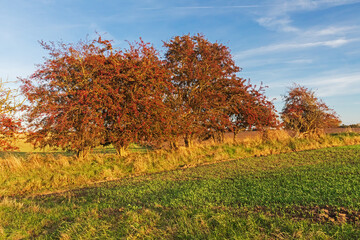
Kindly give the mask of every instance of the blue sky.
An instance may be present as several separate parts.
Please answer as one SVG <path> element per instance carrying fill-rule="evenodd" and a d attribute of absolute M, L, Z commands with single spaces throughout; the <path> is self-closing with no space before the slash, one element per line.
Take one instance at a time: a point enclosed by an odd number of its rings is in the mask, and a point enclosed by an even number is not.
<path fill-rule="evenodd" d="M 318 96 L 339 114 L 345 124 L 360 123 L 360 0 L 262 0 L 258 1 L 228 0 L 135 0 L 102 0 L 0 0 L 0 78 L 11 81 L 21 77 L 26 77 L 35 71 L 36 65 L 43 62 L 43 57 L 47 54 L 40 46 L 37 40 L 75 42 L 86 38 L 87 34 L 91 38 L 98 32 L 108 39 L 114 40 L 114 44 L 119 48 L 127 47 L 126 40 L 135 41 L 142 37 L 145 41 L 153 43 L 158 50 L 163 53 L 162 43 L 177 35 L 202 33 L 212 42 L 217 41 L 229 47 L 237 65 L 243 69 L 239 76 L 250 79 L 255 84 L 263 83 L 268 86 L 267 93 L 268 97 L 277 99 L 274 102 L 279 112 L 283 106 L 281 95 L 285 94 L 288 87 L 295 82 L 315 90 Z"/>

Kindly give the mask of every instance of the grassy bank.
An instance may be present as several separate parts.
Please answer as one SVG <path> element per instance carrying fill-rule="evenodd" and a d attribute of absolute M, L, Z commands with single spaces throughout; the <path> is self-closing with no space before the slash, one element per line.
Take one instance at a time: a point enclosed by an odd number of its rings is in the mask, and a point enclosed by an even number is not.
<path fill-rule="evenodd" d="M 183 239 L 360 239 L 360 146 L 348 146 L 241 159 L 208 165 L 135 177 L 94 185 L 90 187 L 54 194 L 31 197 L 6 197 L 0 200 L 0 239 L 21 239 L 25 238 L 48 239 Z M 217 146 L 226 151 L 234 146 Z"/>
<path fill-rule="evenodd" d="M 120 179 L 135 176 L 191 167 L 223 161 L 254 156 L 262 156 L 297 151 L 347 145 L 360 144 L 360 134 L 347 133 L 327 135 L 314 139 L 297 139 L 291 138 L 282 132 L 273 132 L 265 138 L 250 139 L 237 143 L 227 143 L 215 145 L 205 145 L 188 148 L 181 148 L 175 151 L 157 150 L 149 152 L 134 152 L 125 157 L 121 157 L 114 154 L 93 153 L 88 159 L 80 160 L 62 153 L 20 153 L 11 153 L 0 158 L 0 196 L 36 195 L 36 194 L 67 190 L 87 186 L 99 182 Z"/>

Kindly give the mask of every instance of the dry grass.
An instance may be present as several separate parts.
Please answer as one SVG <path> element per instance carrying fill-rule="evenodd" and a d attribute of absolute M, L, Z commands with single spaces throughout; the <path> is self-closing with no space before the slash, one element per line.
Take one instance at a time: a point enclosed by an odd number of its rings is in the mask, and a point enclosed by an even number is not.
<path fill-rule="evenodd" d="M 42 155 L 36 153 L 23 156 L 17 156 L 10 153 L 7 153 L 4 157 L 0 159 L 0 170 L 3 171 L 9 170 L 19 172 L 25 172 L 31 169 L 44 168 L 51 170 L 60 167 L 64 167 L 69 166 L 71 161 L 79 161 L 73 157 L 69 157 L 61 155 L 46 154 Z"/>
<path fill-rule="evenodd" d="M 0 160 L 0 196 L 37 193 L 80 187 L 98 182 L 118 179 L 126 177 L 190 167 L 252 156 L 262 156 L 297 151 L 339 146 L 360 144 L 360 134 L 346 133 L 335 136 L 325 135 L 314 138 L 299 139 L 293 138 L 285 131 L 268 131 L 260 135 L 244 139 L 235 143 L 227 139 L 225 143 L 219 144 L 209 143 L 188 148 L 182 147 L 176 150 L 156 150 L 145 153 L 130 153 L 125 157 L 121 157 L 114 154 L 93 154 L 86 159 L 81 160 L 70 156 L 66 156 L 56 153 L 40 154 L 32 153 L 21 156 L 9 153 Z"/>

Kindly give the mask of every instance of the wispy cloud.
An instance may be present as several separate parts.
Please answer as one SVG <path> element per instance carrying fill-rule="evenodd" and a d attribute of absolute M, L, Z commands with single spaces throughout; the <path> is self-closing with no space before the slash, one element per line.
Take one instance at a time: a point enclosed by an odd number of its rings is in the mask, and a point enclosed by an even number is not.
<path fill-rule="evenodd" d="M 326 101 L 326 98 L 330 97 L 337 100 L 337 105 L 339 112 L 341 109 L 341 105 L 346 103 L 350 106 L 357 105 L 359 104 L 358 97 L 356 97 L 360 95 L 360 72 L 347 73 L 341 74 L 335 74 L 331 71 L 325 72 L 320 76 L 314 77 L 309 77 L 304 82 L 304 78 L 294 79 L 293 78 L 291 82 L 287 81 L 272 82 L 269 86 L 271 91 L 271 96 L 277 99 L 274 103 L 275 103 L 278 109 L 282 109 L 282 94 L 284 94 L 287 88 L 294 82 L 307 87 L 315 91 L 316 95 L 317 96 Z M 358 115 L 358 113 L 350 113 L 342 112 L 342 114 L 346 121 L 350 122 L 354 121 L 354 116 Z M 355 101 L 348 102 L 342 101 L 342 97 L 349 97 L 355 100 Z"/>
<path fill-rule="evenodd" d="M 306 83 L 310 86 L 318 89 L 317 93 L 320 97 L 339 96 L 345 95 L 360 94 L 360 72 L 356 72 L 354 73 L 335 76 L 331 73 L 322 77 L 313 79 Z"/>
<path fill-rule="evenodd" d="M 289 17 L 283 17 L 279 18 L 275 17 L 263 17 L 256 20 L 261 25 L 267 28 L 268 28 L 285 32 L 295 32 L 299 31 L 299 29 L 291 25 L 291 21 Z"/>
<path fill-rule="evenodd" d="M 111 23 L 128 23 L 150 21 L 156 20 L 160 20 L 164 22 L 170 22 L 176 19 L 182 19 L 186 21 L 191 17 L 195 16 L 200 17 L 211 15 L 225 15 L 236 12 L 238 14 L 239 12 L 244 13 L 248 13 L 252 9 L 263 8 L 263 6 L 251 4 L 252 5 L 231 5 L 227 4 L 217 5 L 211 5 L 203 4 L 199 1 L 194 1 L 193 5 L 184 3 L 182 4 L 177 2 L 165 1 L 156 1 L 148 3 L 144 5 L 140 0 L 136 5 L 129 9 L 126 13 L 124 12 L 118 13 L 104 17 L 104 21 Z"/>
<path fill-rule="evenodd" d="M 261 9 L 257 12 L 257 17 L 256 21 L 262 26 L 271 30 L 286 32 L 297 32 L 299 29 L 292 24 L 292 20 L 290 17 L 291 14 L 296 12 L 311 11 L 333 7 L 335 6 L 346 5 L 360 2 L 359 0 L 280 0 L 275 3 L 277 4 L 270 3 L 267 8 Z"/>
<path fill-rule="evenodd" d="M 184 6 L 166 7 L 157 7 L 151 8 L 153 7 L 145 8 L 137 8 L 140 10 L 156 10 L 175 9 L 227 9 L 246 8 L 257 8 L 262 7 L 259 5 L 234 5 L 230 6 Z"/>
<path fill-rule="evenodd" d="M 309 64 L 313 62 L 313 60 L 311 59 L 296 59 L 292 60 L 286 61 L 286 63 L 293 64 Z"/>
<path fill-rule="evenodd" d="M 346 96 L 351 95 L 360 95 L 360 72 L 344 73 L 347 71 L 343 69 L 344 74 L 335 73 L 332 71 L 325 72 L 315 77 L 308 76 L 305 81 L 303 77 L 299 79 L 293 78 L 292 82 L 300 84 L 310 88 L 315 91 L 317 96 L 322 97 Z M 276 88 L 281 89 L 290 86 L 291 82 L 286 81 L 282 81 L 278 82 L 274 82 L 271 84 L 271 88 L 276 89 Z M 338 68 L 337 71 L 341 71 Z"/>
<path fill-rule="evenodd" d="M 354 26 L 331 26 L 321 29 L 313 29 L 307 32 L 306 33 L 313 36 L 315 35 L 319 36 L 323 36 L 336 35 L 349 33 L 353 31 L 358 31 L 359 29 L 358 27 Z"/>
<path fill-rule="evenodd" d="M 335 48 L 342 46 L 351 42 L 360 41 L 360 39 L 351 39 L 339 38 L 337 39 L 325 41 L 306 42 L 292 43 L 285 43 L 275 44 L 247 50 L 236 54 L 234 56 L 235 59 L 241 59 L 247 57 L 259 55 L 262 55 L 274 52 L 279 52 L 291 50 L 297 50 L 301 49 L 317 47 L 322 46 L 328 47 Z"/>

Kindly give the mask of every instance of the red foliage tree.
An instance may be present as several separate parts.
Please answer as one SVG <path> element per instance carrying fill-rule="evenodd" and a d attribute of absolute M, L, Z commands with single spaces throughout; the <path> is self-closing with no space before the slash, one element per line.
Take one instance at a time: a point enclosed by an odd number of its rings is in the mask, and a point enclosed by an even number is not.
<path fill-rule="evenodd" d="M 165 61 L 160 60 L 158 52 L 149 44 L 142 41 L 130 45 L 127 51 L 114 50 L 110 41 L 101 38 L 88 42 L 80 42 L 76 44 L 67 44 L 41 43 L 44 48 L 49 51 L 49 56 L 33 75 L 23 80 L 22 91 L 30 103 L 26 107 L 29 133 L 28 141 L 39 147 L 47 146 L 76 151 L 81 158 L 86 155 L 91 148 L 103 144 L 113 144 L 119 154 L 123 154 L 127 146 L 133 142 L 156 145 L 168 139 L 172 141 L 179 135 L 183 136 L 187 146 L 194 137 L 216 136 L 219 140 L 225 131 L 238 129 L 242 126 L 262 126 L 272 123 L 273 107 L 264 95 L 262 89 L 257 90 L 235 75 L 240 70 L 232 59 L 228 48 L 218 43 L 211 43 L 201 35 L 192 36 L 186 35 L 182 37 L 176 37 L 164 44 L 167 49 Z"/>
<path fill-rule="evenodd" d="M 236 133 L 239 129 L 243 129 L 255 126 L 259 127 L 267 125 L 275 125 L 276 119 L 274 108 L 271 102 L 266 99 L 262 87 L 258 90 L 252 87 L 249 82 L 236 76 L 240 69 L 236 66 L 228 48 L 222 44 L 209 42 L 204 36 L 199 34 L 194 36 L 185 35 L 181 37 L 178 36 L 163 44 L 167 49 L 166 56 L 167 66 L 172 73 L 171 80 L 175 87 L 175 91 L 170 100 L 173 109 L 176 113 L 176 117 L 178 129 L 178 134 L 184 136 L 185 145 L 189 145 L 189 141 L 195 137 L 211 136 L 216 140 L 221 140 L 225 131 L 233 130 Z"/>
<path fill-rule="evenodd" d="M 236 135 L 239 131 L 250 130 L 254 128 L 258 130 L 263 130 L 270 127 L 278 127 L 279 125 L 277 118 L 276 111 L 274 106 L 272 102 L 267 99 L 263 85 L 258 88 L 249 83 L 245 84 L 246 80 L 242 79 L 235 83 L 238 86 L 231 89 L 229 100 L 229 115 L 232 122 L 232 130 L 234 134 L 234 139 L 235 141 Z"/>
<path fill-rule="evenodd" d="M 113 90 L 111 94 L 113 98 L 114 103 L 109 105 L 106 122 L 107 132 L 107 141 L 113 143 L 118 153 L 123 154 L 130 142 L 134 142 L 151 145 L 156 145 L 168 138 L 170 129 L 171 130 L 169 122 L 172 113 L 169 108 L 165 103 L 165 98 L 169 95 L 172 90 L 172 86 L 169 80 L 169 74 L 163 63 L 159 58 L 158 53 L 150 44 L 146 43 L 141 41 L 134 44 L 130 44 L 130 48 L 122 53 L 118 52 L 108 60 L 112 62 L 110 71 L 113 77 L 110 85 Z"/>
<path fill-rule="evenodd" d="M 119 154 L 123 154 L 129 143 L 134 142 L 153 144 L 159 143 L 165 138 L 167 129 L 168 109 L 164 102 L 165 95 L 171 88 L 166 68 L 153 47 L 141 41 L 134 45 L 130 45 L 130 49 L 124 51 L 114 50 L 110 42 L 99 38 L 90 42 L 81 42 L 75 45 L 58 44 L 60 45 L 42 43 L 43 47 L 50 52 L 50 56 L 29 79 L 22 79 L 23 83 L 22 90 L 30 103 L 27 107 L 30 133 L 28 140 L 38 147 L 59 147 L 77 152 L 80 157 L 85 156 L 91 148 L 99 145 L 113 144 Z"/>
<path fill-rule="evenodd" d="M 285 105 L 281 113 L 281 117 L 286 128 L 289 129 L 294 130 L 298 136 L 317 134 L 323 129 L 329 127 L 334 127 L 339 125 L 341 121 L 339 119 L 334 110 L 330 109 L 324 102 L 316 97 L 314 91 L 308 89 L 302 86 L 296 84 L 290 88 L 286 96 L 284 95 Z"/>
<path fill-rule="evenodd" d="M 103 103 L 109 99 L 108 92 L 109 86 L 105 82 L 110 80 L 106 70 L 108 63 L 107 59 L 111 52 L 112 47 L 110 42 L 99 38 L 90 42 L 81 42 L 75 44 L 52 43 L 48 44 L 41 42 L 42 47 L 49 52 L 49 57 L 38 69 L 30 78 L 22 79 L 22 92 L 27 98 L 29 103 L 26 107 L 29 133 L 28 141 L 39 147 L 49 146 L 55 148 L 60 147 L 67 150 L 77 151 L 79 157 L 83 157 L 89 152 L 91 148 L 100 144 L 103 140 L 104 124 L 104 107 Z"/>
<path fill-rule="evenodd" d="M 206 134 L 213 131 L 224 131 L 226 127 L 229 123 L 229 119 L 224 107 L 225 105 L 226 97 L 223 93 L 223 89 L 228 83 L 227 81 L 236 77 L 235 74 L 240 70 L 233 61 L 228 48 L 222 44 L 209 42 L 203 35 L 198 34 L 194 36 L 186 35 L 180 37 L 178 36 L 163 44 L 167 49 L 166 55 L 167 67 L 172 72 L 171 80 L 175 88 L 175 92 L 170 101 L 173 109 L 176 113 L 177 119 L 178 133 L 184 137 L 185 145 L 189 145 L 192 139 Z"/>
<path fill-rule="evenodd" d="M 21 129 L 21 124 L 20 120 L 16 119 L 15 114 L 17 109 L 20 105 L 20 103 L 16 102 L 15 97 L 12 90 L 5 88 L 4 83 L 0 78 L 0 137 L 0 150 L 3 151 L 13 150 L 17 150 L 18 148 L 14 143 L 18 136 L 19 132 Z"/>

